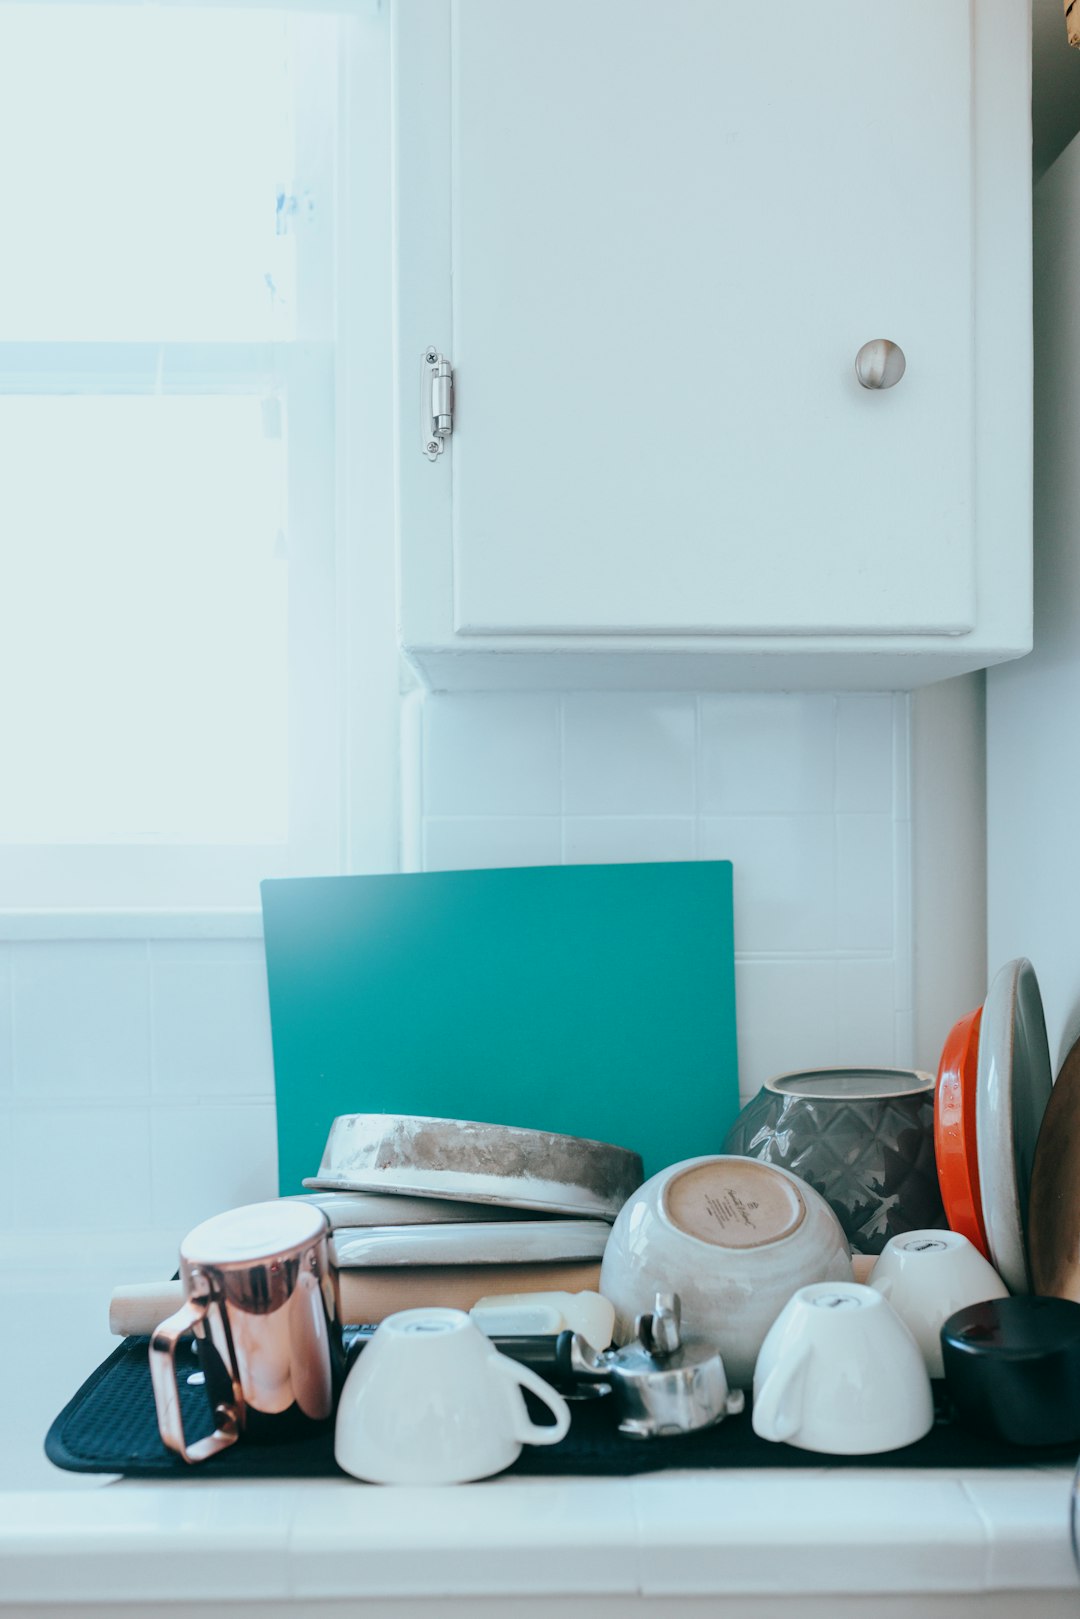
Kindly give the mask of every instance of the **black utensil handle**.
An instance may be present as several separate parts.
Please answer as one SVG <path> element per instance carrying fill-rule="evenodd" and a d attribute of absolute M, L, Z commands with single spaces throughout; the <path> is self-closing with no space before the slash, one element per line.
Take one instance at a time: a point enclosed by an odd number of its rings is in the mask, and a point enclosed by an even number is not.
<path fill-rule="evenodd" d="M 521 1335 L 496 1337 L 492 1340 L 496 1348 L 520 1364 L 526 1365 L 557 1387 L 573 1387 L 577 1380 L 572 1361 L 573 1332 L 565 1330 L 557 1335 Z"/>
<path fill-rule="evenodd" d="M 557 1335 L 518 1335 L 493 1337 L 491 1341 L 499 1351 L 520 1364 L 526 1365 L 557 1387 L 572 1388 L 577 1381 L 572 1362 L 573 1331 L 565 1330 Z M 373 1326 L 345 1327 L 346 1371 L 350 1370 L 358 1357 L 377 1329 Z"/>

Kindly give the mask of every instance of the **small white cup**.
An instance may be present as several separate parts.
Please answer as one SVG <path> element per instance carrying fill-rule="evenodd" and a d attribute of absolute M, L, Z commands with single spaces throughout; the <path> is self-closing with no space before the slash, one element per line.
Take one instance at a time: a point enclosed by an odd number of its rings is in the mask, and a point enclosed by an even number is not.
<path fill-rule="evenodd" d="M 940 1328 L 950 1315 L 972 1304 L 1008 1296 L 1008 1291 L 999 1274 L 966 1237 L 950 1230 L 926 1229 L 894 1236 L 885 1246 L 872 1271 L 869 1285 L 883 1294 L 913 1334 L 921 1350 L 931 1378 L 944 1378 Z"/>
<path fill-rule="evenodd" d="M 752 1424 L 759 1436 L 807 1450 L 840 1455 L 873 1454 L 899 1448 L 922 1438 L 934 1424 L 931 1384 L 917 1343 L 881 1293 L 861 1284 L 826 1282 L 799 1289 L 783 1309 L 764 1340 L 755 1369 Z"/>
<path fill-rule="evenodd" d="M 496 1474 L 515 1462 L 524 1444 L 552 1445 L 564 1437 L 571 1423 L 568 1403 L 536 1373 L 501 1354 L 463 1311 L 434 1307 L 403 1311 L 385 1318 L 351 1370 L 341 1394 L 336 1421 L 335 1456 L 344 1471 L 369 1482 L 391 1484 L 439 1484 L 464 1482 Z M 556 1416 L 554 1426 L 536 1426 L 528 1417 L 522 1392 L 523 1386 L 539 1397 Z"/>

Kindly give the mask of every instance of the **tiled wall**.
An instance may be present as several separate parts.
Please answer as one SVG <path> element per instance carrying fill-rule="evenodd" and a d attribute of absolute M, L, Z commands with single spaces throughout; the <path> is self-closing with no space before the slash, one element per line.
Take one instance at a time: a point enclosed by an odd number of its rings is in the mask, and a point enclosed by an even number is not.
<path fill-rule="evenodd" d="M 419 704 L 411 797 L 421 809 L 410 865 L 435 870 L 493 865 L 728 858 L 734 862 L 740 1086 L 746 1096 L 777 1071 L 832 1063 L 903 1064 L 911 1062 L 910 820 L 908 802 L 908 698 L 888 694 L 577 694 L 435 695 Z"/>
<path fill-rule="evenodd" d="M 272 1066 L 262 941 L 82 940 L 67 942 L 20 942 L 0 945 L 0 1232 L 158 1229 L 178 1234 L 225 1205 L 275 1195 L 276 1179 Z"/>
<path fill-rule="evenodd" d="M 652 859 L 730 858 L 734 861 L 740 1075 L 744 1095 L 775 1071 L 829 1063 L 905 1063 L 911 1061 L 908 698 L 883 695 L 529 695 L 414 697 L 404 760 L 405 865 L 417 868 Z M 217 1209 L 275 1193 L 272 1060 L 261 940 L 83 940 L 0 943 L 0 1233 L 156 1229 L 177 1236 Z"/>

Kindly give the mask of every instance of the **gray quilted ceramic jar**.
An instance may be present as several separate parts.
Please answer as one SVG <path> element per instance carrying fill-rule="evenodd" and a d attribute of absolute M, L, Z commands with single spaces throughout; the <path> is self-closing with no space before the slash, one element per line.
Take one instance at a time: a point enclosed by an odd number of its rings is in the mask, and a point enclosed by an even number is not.
<path fill-rule="evenodd" d="M 834 1209 L 855 1252 L 877 1255 L 892 1236 L 914 1229 L 946 1226 L 936 1169 L 933 1130 L 934 1077 L 918 1071 L 868 1068 L 818 1070 L 782 1075 L 770 1080 L 740 1114 L 725 1140 L 724 1152 L 753 1158 L 790 1170 L 819 1192 Z"/>

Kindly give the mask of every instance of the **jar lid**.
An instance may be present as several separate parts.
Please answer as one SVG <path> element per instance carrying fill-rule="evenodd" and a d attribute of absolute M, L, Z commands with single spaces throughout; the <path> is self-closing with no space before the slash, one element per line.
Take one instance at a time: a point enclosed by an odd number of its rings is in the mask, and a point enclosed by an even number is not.
<path fill-rule="evenodd" d="M 829 1068 L 782 1074 L 766 1081 L 764 1089 L 780 1095 L 809 1099 L 845 1101 L 849 1102 L 883 1100 L 912 1096 L 932 1095 L 935 1085 L 935 1076 L 922 1071 L 887 1068 Z"/>
<path fill-rule="evenodd" d="M 1066 1348 L 1080 1354 L 1080 1304 L 1072 1300 L 1046 1296 L 1021 1295 L 977 1303 L 958 1311 L 947 1319 L 941 1329 L 943 1344 L 953 1352 L 969 1356 L 1019 1360 L 1040 1357 Z"/>

